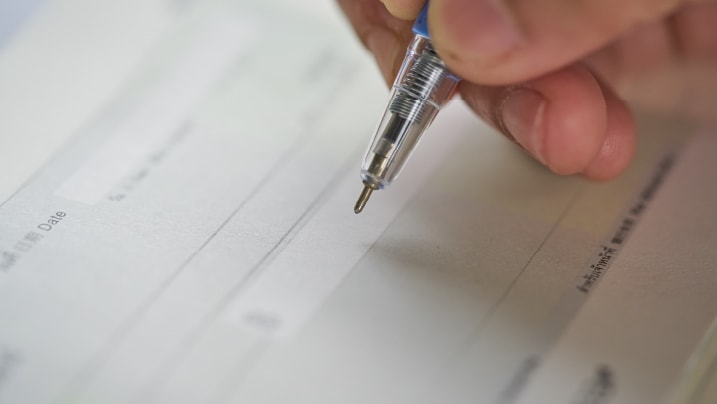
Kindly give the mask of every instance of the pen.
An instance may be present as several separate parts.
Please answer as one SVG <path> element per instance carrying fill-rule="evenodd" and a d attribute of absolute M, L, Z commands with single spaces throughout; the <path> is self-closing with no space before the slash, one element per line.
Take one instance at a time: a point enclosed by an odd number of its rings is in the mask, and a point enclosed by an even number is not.
<path fill-rule="evenodd" d="M 414 148 L 441 108 L 454 92 L 460 78 L 448 70 L 444 62 L 435 51 L 429 36 L 427 18 L 428 4 L 427 2 L 413 26 L 414 38 L 409 46 L 401 68 L 393 84 L 388 104 L 363 160 L 361 174 L 364 187 L 353 211 L 358 214 L 363 210 L 373 191 L 385 189 L 396 179 Z"/>

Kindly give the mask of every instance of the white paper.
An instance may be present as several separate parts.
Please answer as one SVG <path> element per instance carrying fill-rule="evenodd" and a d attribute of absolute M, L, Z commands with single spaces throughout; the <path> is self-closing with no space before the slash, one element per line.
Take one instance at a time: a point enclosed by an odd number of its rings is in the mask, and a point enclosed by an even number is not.
<path fill-rule="evenodd" d="M 715 317 L 714 222 L 709 210 L 717 201 L 717 192 L 710 182 L 717 136 L 700 135 L 683 149 L 689 127 L 649 117 L 641 121 L 641 133 L 649 135 L 629 173 L 604 185 L 551 175 L 482 124 L 458 101 L 443 111 L 394 187 L 375 194 L 365 212 L 357 216 L 351 210 L 361 188 L 357 167 L 387 95 L 375 68 L 347 29 L 328 21 L 325 7 L 316 18 L 280 2 L 207 1 L 169 22 L 153 44 L 142 44 L 142 62 L 112 101 L 83 113 L 91 117 L 75 132 L 64 129 L 45 150 L 7 183 L 19 184 L 0 207 L 0 402 L 203 403 L 654 403 L 678 387 L 693 351 Z M 4 63 L 22 65 L 24 45 Z"/>

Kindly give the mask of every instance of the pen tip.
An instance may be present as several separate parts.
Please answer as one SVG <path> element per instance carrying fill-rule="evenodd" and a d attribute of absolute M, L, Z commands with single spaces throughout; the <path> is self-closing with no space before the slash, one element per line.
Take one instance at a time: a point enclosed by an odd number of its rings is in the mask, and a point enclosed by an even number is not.
<path fill-rule="evenodd" d="M 374 189 L 367 185 L 365 185 L 356 203 L 353 211 L 357 214 L 361 213 L 366 205 Z"/>

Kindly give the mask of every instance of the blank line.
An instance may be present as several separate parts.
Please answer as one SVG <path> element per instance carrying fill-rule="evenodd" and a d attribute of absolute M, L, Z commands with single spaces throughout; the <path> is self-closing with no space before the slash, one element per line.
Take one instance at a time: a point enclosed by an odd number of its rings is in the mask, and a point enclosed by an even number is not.
<path fill-rule="evenodd" d="M 480 331 L 495 313 L 500 305 L 502 305 L 516 285 L 521 277 L 544 246 L 558 228 L 568 213 L 574 206 L 585 187 L 586 186 L 579 186 L 577 190 L 560 215 L 548 233 L 523 267 L 516 275 L 500 297 L 490 308 L 477 327 L 477 335 Z"/>
<path fill-rule="evenodd" d="M 80 130 L 79 133 L 69 136 L 45 161 L 34 171 L 31 174 L 10 196 L 0 203 L 0 210 L 11 200 L 23 191 L 42 174 L 45 172 L 63 156 L 67 150 L 76 145 L 85 134 L 85 130 Z M 52 192 L 51 191 L 47 197 L 53 197 Z"/>
<path fill-rule="evenodd" d="M 537 255 L 559 227 L 563 220 L 572 209 L 585 187 L 580 185 L 557 219 L 547 234 L 522 268 L 514 277 L 497 301 L 491 305 L 486 314 L 481 318 L 476 326 L 464 343 L 459 345 L 454 354 L 449 356 L 446 366 L 451 366 L 458 362 L 466 351 L 474 344 L 490 319 L 494 316 L 498 308 L 507 298 L 510 293 L 517 284 L 521 276 L 523 275 Z M 439 374 L 447 374 L 451 371 L 445 369 Z"/>
<path fill-rule="evenodd" d="M 0 209 L 2 209 L 7 203 L 18 195 L 22 191 L 27 188 L 29 184 L 33 182 L 50 164 L 51 158 L 42 165 L 39 169 L 34 172 L 6 199 L 0 203 Z"/>
<path fill-rule="evenodd" d="M 297 149 L 319 132 L 312 130 L 316 121 L 310 120 L 302 130 L 294 141 L 279 158 L 277 163 L 264 178 L 237 207 L 230 215 L 209 237 L 198 249 L 194 252 L 146 299 L 139 306 L 117 329 L 100 350 L 88 360 L 87 364 L 77 373 L 73 380 L 59 397 L 64 397 L 80 390 L 90 382 L 98 370 L 109 357 L 114 345 L 116 345 L 126 337 L 134 326 L 145 314 L 164 292 L 193 260 L 221 231 L 242 209 L 245 205 L 257 195 L 267 182 L 277 174 Z M 337 86 L 326 94 L 326 99 L 316 105 L 324 105 L 340 93 L 341 87 Z"/>
<path fill-rule="evenodd" d="M 65 397 L 84 388 L 97 374 L 98 369 L 110 358 L 111 352 L 130 332 L 136 323 L 148 312 L 151 307 L 196 257 L 225 227 L 263 188 L 287 163 L 290 157 L 301 144 L 307 140 L 304 136 L 299 136 L 286 150 L 279 158 L 277 163 L 240 203 L 210 236 L 176 269 L 139 305 L 108 339 L 101 349 L 89 359 L 86 365 L 80 370 L 60 396 Z"/>
<path fill-rule="evenodd" d="M 138 402 L 151 402 L 154 395 L 161 386 L 171 372 L 185 357 L 182 353 L 187 354 L 210 327 L 212 323 L 246 287 L 251 281 L 261 274 L 303 227 L 321 204 L 326 201 L 328 196 L 334 189 L 337 182 L 345 176 L 349 168 L 353 166 L 356 160 L 355 153 L 351 153 L 345 164 L 321 191 L 316 198 L 286 232 L 273 246 L 238 282 L 231 290 L 222 297 L 212 310 L 205 315 L 191 332 L 187 334 L 175 353 L 161 364 L 145 384 L 138 395 Z"/>

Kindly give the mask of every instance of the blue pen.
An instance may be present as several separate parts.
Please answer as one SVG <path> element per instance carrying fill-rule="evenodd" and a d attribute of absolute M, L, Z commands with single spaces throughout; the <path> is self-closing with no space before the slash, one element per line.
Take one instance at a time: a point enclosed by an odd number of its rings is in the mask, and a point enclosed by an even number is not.
<path fill-rule="evenodd" d="M 355 213 L 360 213 L 364 208 L 372 192 L 388 187 L 397 177 L 414 148 L 441 108 L 451 96 L 460 80 L 460 78 L 448 70 L 443 61 L 433 48 L 428 31 L 427 11 L 428 2 L 413 25 L 414 38 L 408 48 L 405 59 L 393 85 L 388 104 L 362 163 L 361 174 L 364 188 L 354 208 Z"/>

